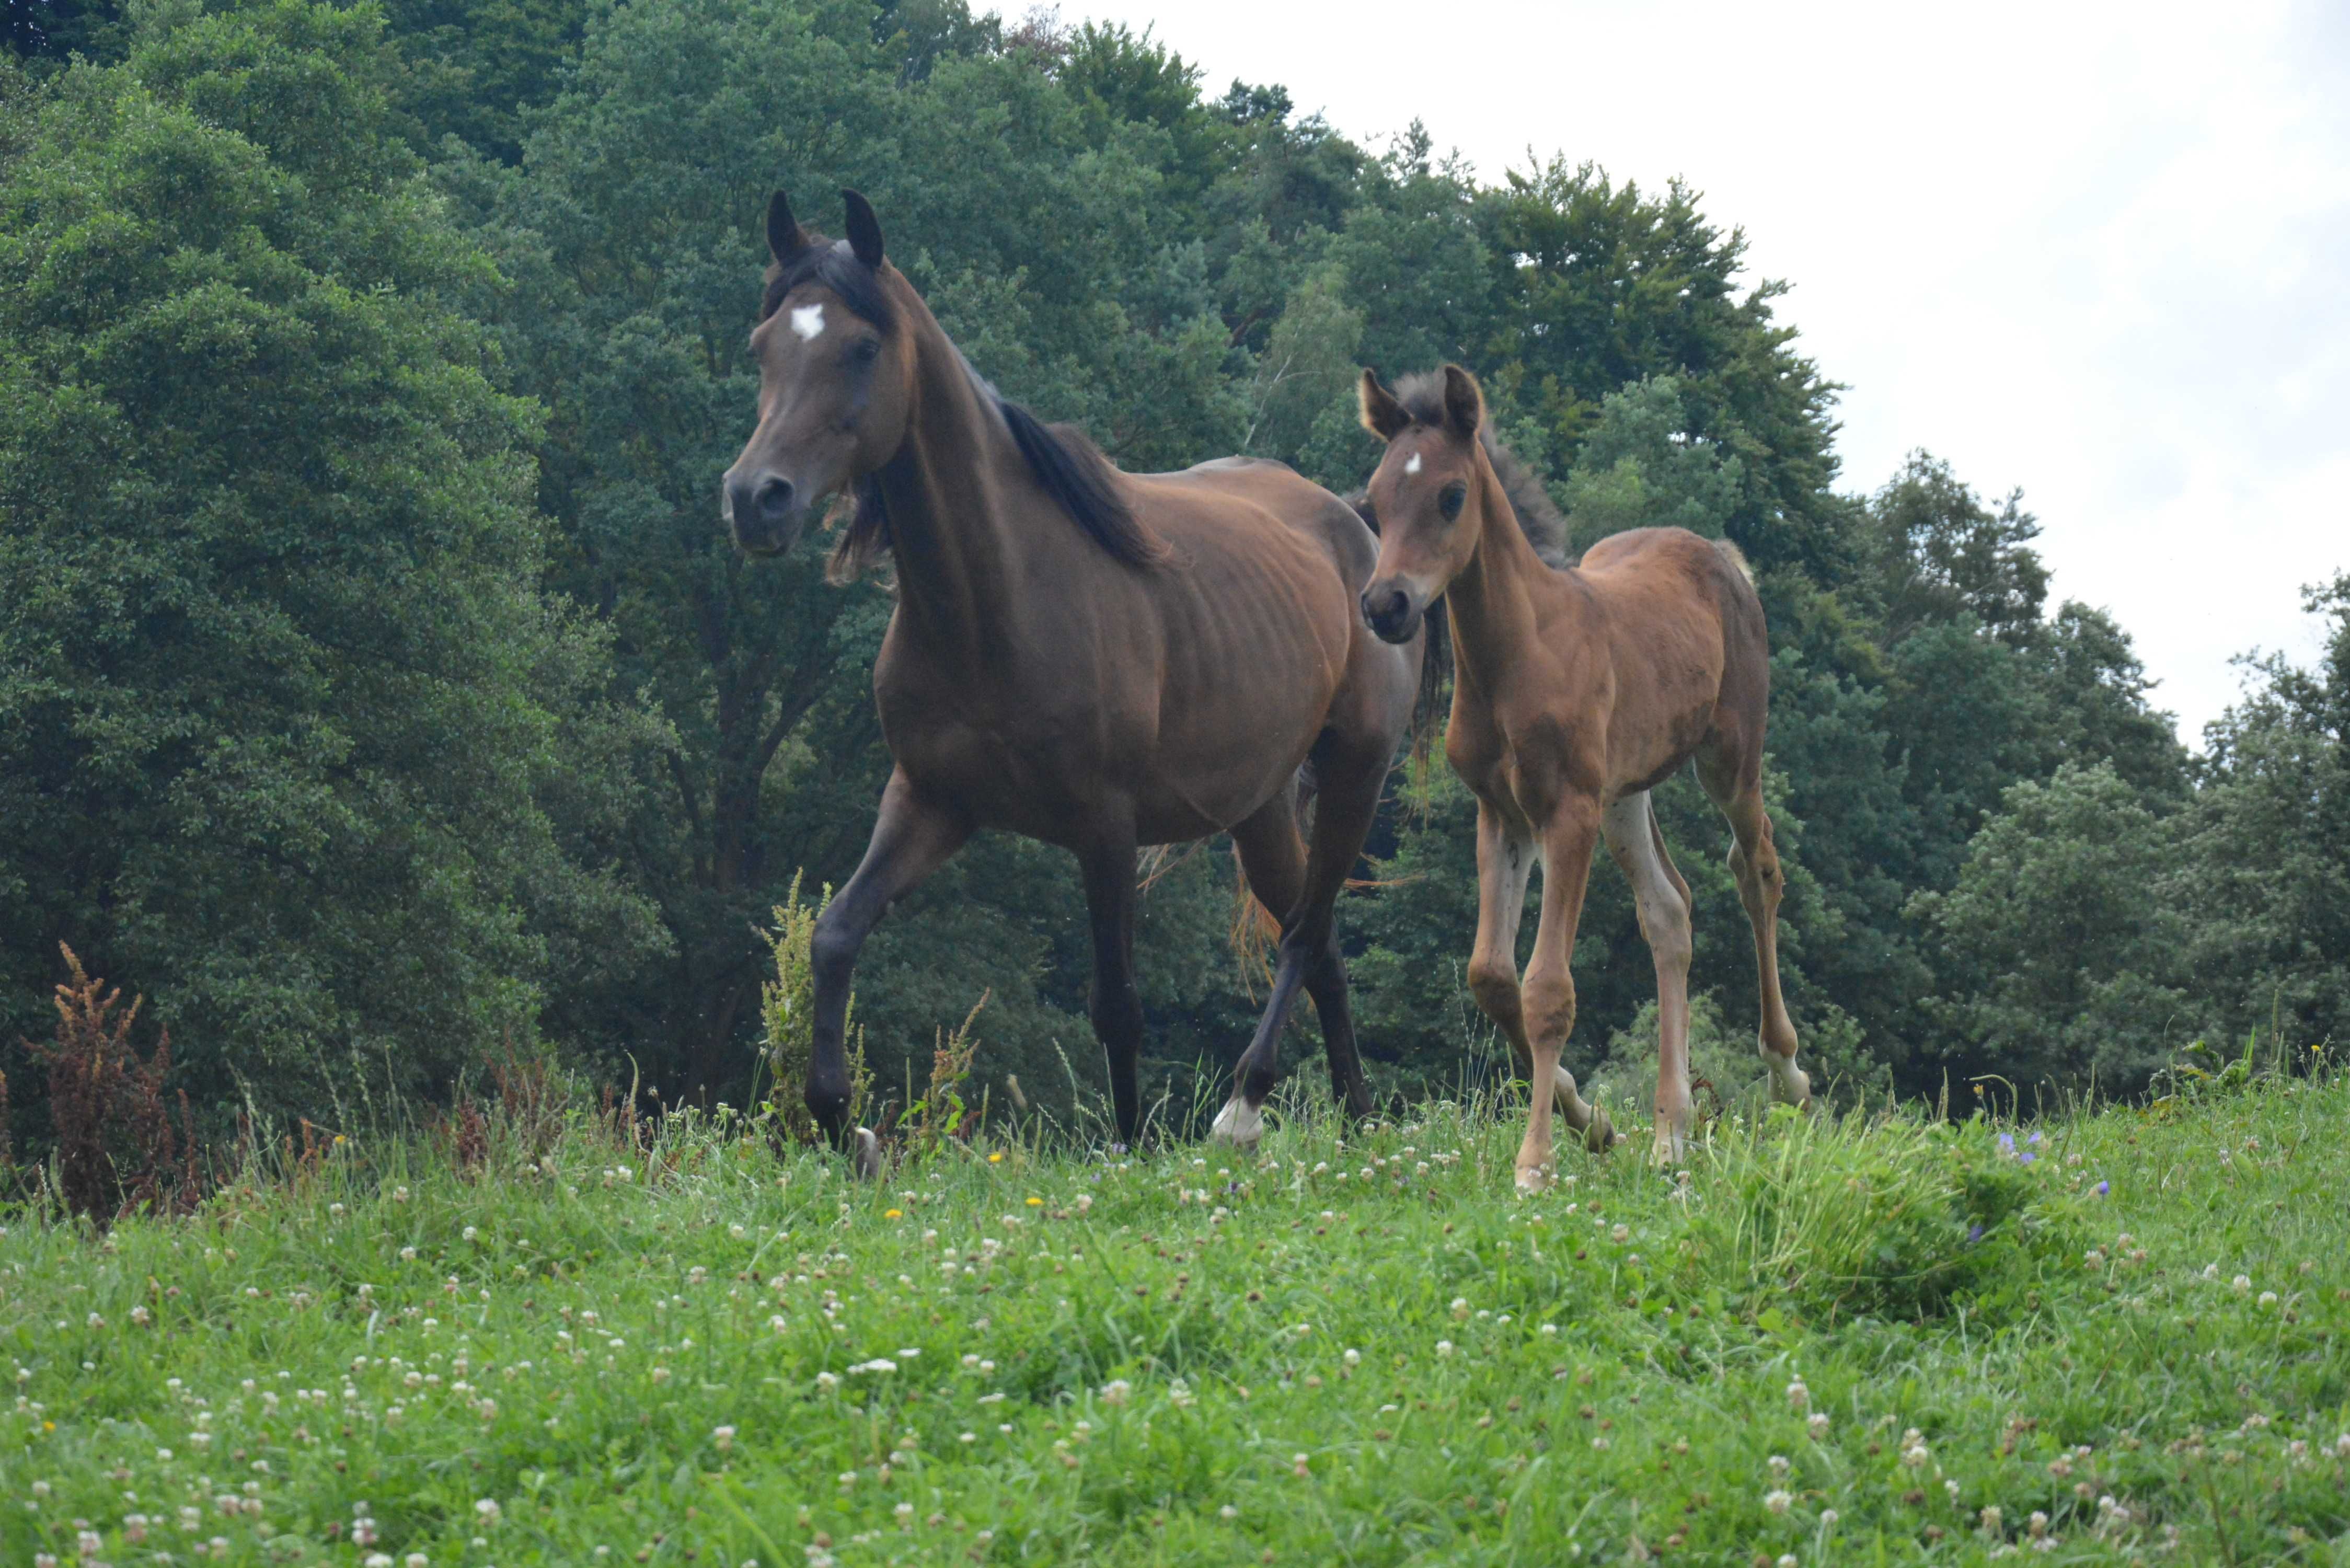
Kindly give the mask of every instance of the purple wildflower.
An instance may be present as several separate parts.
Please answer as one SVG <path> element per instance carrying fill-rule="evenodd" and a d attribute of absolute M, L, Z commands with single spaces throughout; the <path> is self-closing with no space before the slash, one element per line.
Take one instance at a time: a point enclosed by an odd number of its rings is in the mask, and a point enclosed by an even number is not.
<path fill-rule="evenodd" d="M 1970 1226 L 1968 1237 L 1968 1241 L 1970 1245 L 1980 1241 L 1985 1231 L 1985 1228 L 1981 1223 L 1978 1222 Z"/>
<path fill-rule="evenodd" d="M 2102 1198 L 2108 1195 L 2110 1191 L 2110 1184 L 2108 1180 L 2101 1179 L 2092 1190 L 2095 1195 Z"/>

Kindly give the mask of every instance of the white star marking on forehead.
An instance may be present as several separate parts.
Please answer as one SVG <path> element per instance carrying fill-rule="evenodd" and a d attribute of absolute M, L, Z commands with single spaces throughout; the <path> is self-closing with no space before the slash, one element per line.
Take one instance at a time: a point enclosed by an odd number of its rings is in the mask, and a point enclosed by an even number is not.
<path fill-rule="evenodd" d="M 1408 475 L 1413 475 L 1420 472 L 1422 465 L 1422 455 L 1415 452 L 1409 457 L 1403 472 Z"/>
<path fill-rule="evenodd" d="M 824 306 L 819 303 L 792 309 L 790 324 L 793 331 L 803 340 L 813 341 L 825 331 Z"/>

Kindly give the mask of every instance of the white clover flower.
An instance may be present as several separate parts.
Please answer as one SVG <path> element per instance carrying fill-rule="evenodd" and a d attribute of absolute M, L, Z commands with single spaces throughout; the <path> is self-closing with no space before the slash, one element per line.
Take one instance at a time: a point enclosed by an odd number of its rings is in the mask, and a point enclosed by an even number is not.
<path fill-rule="evenodd" d="M 1100 1389 L 1100 1397 L 1104 1402 L 1115 1406 L 1122 1406 L 1128 1403 L 1131 1396 L 1132 1390 L 1130 1383 L 1124 1379 L 1113 1379 Z"/>
<path fill-rule="evenodd" d="M 1466 1321 L 1471 1314 L 1470 1304 L 1464 1297 L 1455 1297 L 1451 1304 L 1451 1314 L 1456 1321 Z"/>
<path fill-rule="evenodd" d="M 1766 1510 L 1775 1515 L 1784 1515 L 1794 1501 L 1792 1494 L 1783 1488 L 1776 1488 L 1766 1493 L 1763 1501 Z"/>
<path fill-rule="evenodd" d="M 476 1501 L 473 1506 L 477 1516 L 484 1525 L 496 1525 L 502 1517 L 502 1507 L 495 1499 L 484 1498 Z"/>
<path fill-rule="evenodd" d="M 1454 1353 L 1455 1345 L 1449 1340 L 1440 1340 L 1436 1343 L 1435 1350 L 1438 1356 L 1442 1357 L 1449 1357 Z"/>
<path fill-rule="evenodd" d="M 1792 1407 L 1799 1412 L 1808 1408 L 1810 1396 L 1808 1387 L 1799 1376 L 1786 1386 L 1785 1393 Z"/>
<path fill-rule="evenodd" d="M 2251 1292 L 2251 1282 L 2247 1275 L 2239 1273 L 2231 1281 L 2233 1290 L 2240 1295 L 2247 1294 Z"/>
<path fill-rule="evenodd" d="M 1814 1411 L 1806 1418 L 1806 1429 L 1813 1441 L 1823 1441 L 1827 1438 L 1831 1425 L 1830 1418 L 1826 1413 Z"/>
<path fill-rule="evenodd" d="M 731 1425 L 722 1425 L 713 1428 L 712 1437 L 715 1445 L 722 1452 L 731 1449 L 738 1429 Z"/>

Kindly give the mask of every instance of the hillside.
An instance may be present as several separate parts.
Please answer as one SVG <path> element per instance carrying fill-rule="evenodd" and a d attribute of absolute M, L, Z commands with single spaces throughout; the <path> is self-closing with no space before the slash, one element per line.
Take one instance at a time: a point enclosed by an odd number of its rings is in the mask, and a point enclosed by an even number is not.
<path fill-rule="evenodd" d="M 1617 1152 L 1530 1203 L 1508 1196 L 1516 1121 L 1440 1106 L 1421 1120 L 1356 1132 L 1293 1119 L 1252 1159 L 1190 1146 L 1128 1159 L 955 1143 L 869 1190 L 814 1153 L 776 1156 L 757 1128 L 676 1120 L 636 1147 L 598 1116 L 530 1101 L 400 1144 L 336 1143 L 238 1183 L 186 1220 L 127 1220 L 106 1237 L 15 1213 L 0 1234 L 0 1356 L 17 1397 L 0 1438 L 0 1562 L 472 1563 L 1128 1563 L 1972 1562 L 2040 1546 L 2057 1561 L 2341 1562 L 2350 1553 L 2350 1213 L 2340 1199 L 2345 1086 L 2290 1080 L 2191 1105 L 2059 1118 L 2030 1130 L 1878 1117 L 1721 1128 L 1683 1181 Z"/>

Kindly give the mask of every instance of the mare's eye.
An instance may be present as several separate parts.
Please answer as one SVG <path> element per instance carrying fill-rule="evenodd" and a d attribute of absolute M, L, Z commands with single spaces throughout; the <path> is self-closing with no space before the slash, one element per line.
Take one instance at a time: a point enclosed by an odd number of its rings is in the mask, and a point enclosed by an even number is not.
<path fill-rule="evenodd" d="M 860 366 L 872 364 L 878 358 L 880 351 L 880 345 L 878 339 L 868 337 L 858 340 L 849 350 L 847 357 L 850 363 Z"/>
<path fill-rule="evenodd" d="M 1456 520 L 1465 503 L 1466 488 L 1464 483 L 1455 483 L 1443 487 L 1438 498 L 1439 512 L 1446 522 Z"/>

